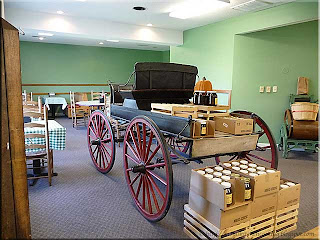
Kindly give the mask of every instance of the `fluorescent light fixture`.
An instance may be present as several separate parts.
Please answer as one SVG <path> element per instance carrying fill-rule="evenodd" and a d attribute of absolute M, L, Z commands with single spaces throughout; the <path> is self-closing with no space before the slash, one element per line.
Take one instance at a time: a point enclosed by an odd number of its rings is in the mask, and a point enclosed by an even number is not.
<path fill-rule="evenodd" d="M 99 42 L 100 46 L 101 45 L 105 44 L 103 42 Z"/>
<path fill-rule="evenodd" d="M 39 37 L 39 40 L 44 40 L 46 38 L 43 37 Z"/>
<path fill-rule="evenodd" d="M 60 10 L 59 11 L 58 9 L 57 14 L 64 14 L 64 12 Z"/>
<path fill-rule="evenodd" d="M 107 40 L 108 42 L 112 42 L 117 43 L 120 41 L 118 40 Z"/>
<path fill-rule="evenodd" d="M 152 27 L 154 25 L 150 23 L 148 24 L 147 25 L 147 26 Z"/>
<path fill-rule="evenodd" d="M 41 32 L 37 34 L 40 36 L 53 36 L 53 34 L 51 33 L 45 33 Z"/>
<path fill-rule="evenodd" d="M 81 2 L 86 2 L 86 0 L 75 0 Z"/>
<path fill-rule="evenodd" d="M 182 19 L 186 19 L 199 16 L 202 15 L 207 14 L 225 6 L 229 5 L 230 3 L 228 2 L 216 0 L 190 0 L 188 1 L 183 3 L 176 6 L 175 10 L 174 8 L 169 14 L 170 17 Z"/>

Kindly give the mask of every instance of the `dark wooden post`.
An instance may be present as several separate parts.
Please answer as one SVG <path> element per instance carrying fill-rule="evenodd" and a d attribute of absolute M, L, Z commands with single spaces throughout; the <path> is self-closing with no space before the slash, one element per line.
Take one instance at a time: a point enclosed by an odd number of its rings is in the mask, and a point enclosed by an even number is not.
<path fill-rule="evenodd" d="M 1 68 L 1 163 L 1 174 L 0 178 L 1 182 L 1 238 L 6 239 L 10 238 L 29 239 L 31 238 L 30 218 L 29 209 L 28 192 L 26 171 L 25 150 L 24 139 L 23 120 L 22 101 L 21 78 L 19 38 L 19 33 L 17 29 L 1 18 L 0 30 Z"/>

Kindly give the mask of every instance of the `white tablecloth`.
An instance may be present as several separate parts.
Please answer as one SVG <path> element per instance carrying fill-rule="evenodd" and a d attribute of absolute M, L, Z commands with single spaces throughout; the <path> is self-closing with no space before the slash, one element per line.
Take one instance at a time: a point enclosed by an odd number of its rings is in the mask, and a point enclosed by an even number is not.
<path fill-rule="evenodd" d="M 80 101 L 75 103 L 80 106 L 103 106 L 106 104 L 104 103 L 100 103 L 100 101 Z"/>
<path fill-rule="evenodd" d="M 49 111 L 50 109 L 49 105 L 52 104 L 61 104 L 62 106 L 63 111 L 67 106 L 67 103 L 65 98 L 61 97 L 49 97 L 45 99 L 45 104 L 48 108 Z"/>

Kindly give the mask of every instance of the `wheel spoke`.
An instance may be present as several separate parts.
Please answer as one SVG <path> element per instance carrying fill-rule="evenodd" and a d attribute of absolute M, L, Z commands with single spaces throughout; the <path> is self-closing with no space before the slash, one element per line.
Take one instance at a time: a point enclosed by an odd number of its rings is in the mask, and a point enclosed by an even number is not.
<path fill-rule="evenodd" d="M 144 154 L 145 156 L 146 146 L 146 126 L 147 125 L 143 124 L 143 140 L 142 145 L 143 143 L 142 148 L 142 159 L 145 159 Z"/>
<path fill-rule="evenodd" d="M 111 156 L 109 152 L 102 146 L 101 147 L 102 153 L 104 154 L 105 158 L 106 162 L 107 160 L 107 165 L 109 165 L 109 158 L 111 162 Z"/>
<path fill-rule="evenodd" d="M 89 130 L 90 128 L 91 132 L 93 132 L 96 137 L 97 139 L 98 137 L 94 131 L 89 124 Z"/>
<path fill-rule="evenodd" d="M 159 167 L 163 167 L 167 164 L 163 163 L 157 163 L 159 164 L 147 165 L 146 164 L 146 169 L 155 168 Z"/>
<path fill-rule="evenodd" d="M 140 179 L 138 186 L 137 191 L 135 194 L 135 198 L 138 199 L 138 198 L 140 191 L 142 183 L 142 177 L 144 176 L 141 176 Z"/>
<path fill-rule="evenodd" d="M 263 161 L 271 163 L 271 161 L 263 158 L 259 156 L 252 154 L 248 153 L 247 155 L 251 156 L 252 157 L 256 158 Z"/>
<path fill-rule="evenodd" d="M 145 163 L 148 158 L 150 150 L 152 144 L 153 134 L 153 133 L 152 130 L 150 134 L 148 146 L 144 157 L 144 161 Z"/>
<path fill-rule="evenodd" d="M 147 174 L 146 173 L 147 178 L 148 178 L 155 188 L 157 192 L 163 201 L 165 201 L 165 197 L 163 195 L 161 191 L 157 185 L 154 181 L 152 177 Z"/>
<path fill-rule="evenodd" d="M 127 157 L 135 163 L 137 164 L 141 164 L 138 162 L 136 162 L 138 161 L 130 156 L 131 155 L 125 154 L 126 158 Z"/>
<path fill-rule="evenodd" d="M 132 152 L 135 157 L 136 157 L 137 161 L 141 161 L 140 160 L 136 153 L 132 147 L 129 143 L 130 142 L 126 142 L 127 145 Z M 138 163 L 135 161 L 138 165 L 140 163 Z M 128 155 L 129 156 L 127 153 L 126 156 Z"/>
<path fill-rule="evenodd" d="M 137 175 L 130 184 L 131 187 L 141 175 L 141 173 L 138 173 Z M 127 168 L 127 170 L 128 170 L 128 169 Z M 131 170 L 131 169 L 130 168 L 130 170 Z"/>
<path fill-rule="evenodd" d="M 148 170 L 145 171 L 150 174 L 162 183 L 167 186 L 167 182 L 164 180 L 162 178 L 152 171 Z"/>
<path fill-rule="evenodd" d="M 142 208 L 145 209 L 145 197 L 146 191 L 145 180 L 145 176 L 142 176 L 143 182 L 143 187 L 142 185 L 143 189 L 143 193 L 142 198 L 143 199 L 142 202 Z"/>
<path fill-rule="evenodd" d="M 146 189 L 147 199 L 149 211 L 150 214 L 154 213 L 152 211 L 151 199 L 148 183 L 146 176 L 145 178 L 145 183 Z"/>
<path fill-rule="evenodd" d="M 160 149 L 160 145 L 158 145 L 150 157 L 145 163 L 146 164 L 148 164 L 152 159 L 158 151 Z"/>
<path fill-rule="evenodd" d="M 140 155 L 143 156 L 142 149 L 141 137 L 140 132 L 139 124 L 138 123 L 134 124 L 136 125 L 136 129 L 138 140 L 138 146 L 140 150 Z"/>
<path fill-rule="evenodd" d="M 135 137 L 134 136 L 133 131 L 131 128 L 130 131 L 129 130 L 132 139 L 135 147 L 139 154 L 140 156 L 141 154 L 139 147 L 138 149 L 138 144 Z"/>
<path fill-rule="evenodd" d="M 148 177 L 146 179 L 150 187 L 150 188 L 152 195 L 156 208 L 159 213 L 160 210 L 159 205 L 155 194 L 154 191 L 153 187 L 152 186 L 151 182 Z"/>

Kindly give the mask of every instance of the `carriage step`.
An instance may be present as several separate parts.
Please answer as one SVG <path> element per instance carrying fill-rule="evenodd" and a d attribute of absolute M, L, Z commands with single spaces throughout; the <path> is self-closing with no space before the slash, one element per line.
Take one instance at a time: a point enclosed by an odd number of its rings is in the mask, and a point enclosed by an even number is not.
<path fill-rule="evenodd" d="M 190 238 L 205 239 L 247 239 L 249 232 L 249 221 L 244 223 L 238 224 L 238 225 L 223 229 L 219 229 L 196 212 L 190 208 L 187 203 L 184 207 L 185 212 L 184 215 L 184 231 Z"/>

